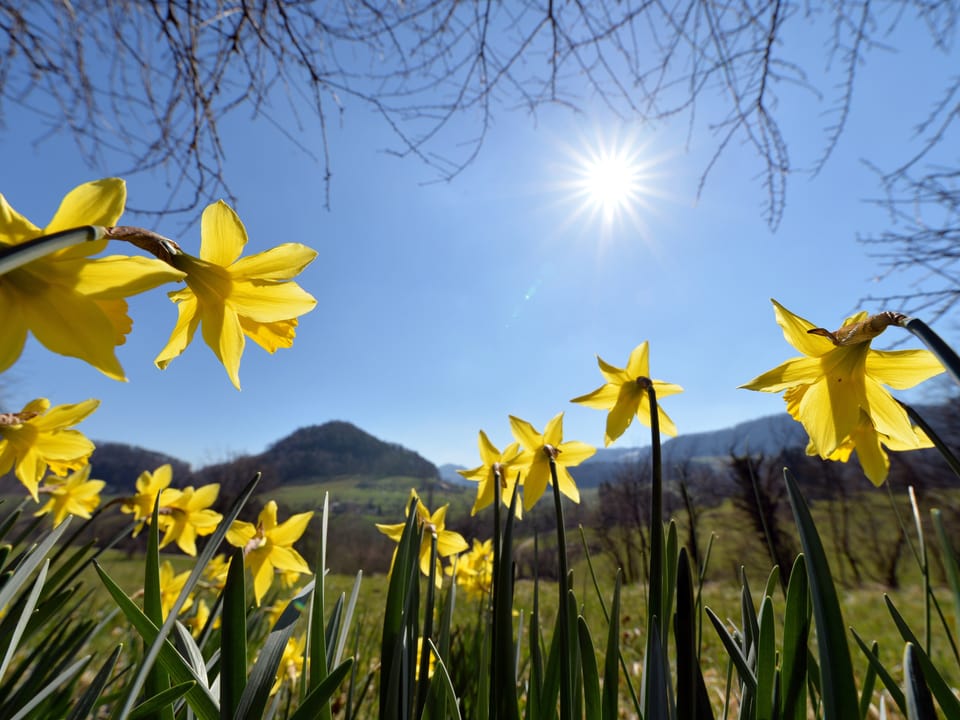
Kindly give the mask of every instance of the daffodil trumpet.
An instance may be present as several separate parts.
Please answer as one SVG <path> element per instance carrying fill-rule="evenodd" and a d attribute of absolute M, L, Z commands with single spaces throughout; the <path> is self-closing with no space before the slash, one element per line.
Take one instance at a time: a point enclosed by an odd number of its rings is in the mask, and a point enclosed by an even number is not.
<path fill-rule="evenodd" d="M 106 228 L 93 225 L 87 225 L 40 236 L 27 241 L 11 245 L 0 245 L 0 276 L 36 260 L 61 250 L 88 242 L 94 242 L 106 238 Z"/>

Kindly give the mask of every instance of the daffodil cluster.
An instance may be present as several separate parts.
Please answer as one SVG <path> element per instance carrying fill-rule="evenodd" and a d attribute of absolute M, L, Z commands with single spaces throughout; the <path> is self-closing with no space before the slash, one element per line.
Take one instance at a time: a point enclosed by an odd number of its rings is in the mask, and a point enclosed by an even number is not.
<path fill-rule="evenodd" d="M 518 479 L 523 489 L 523 509 L 528 510 L 536 504 L 552 481 L 552 472 L 556 472 L 559 491 L 574 502 L 579 502 L 580 495 L 569 469 L 592 457 L 596 451 L 592 446 L 578 441 L 563 441 L 562 430 L 563 412 L 549 421 L 542 434 L 528 422 L 512 415 L 509 419 L 514 440 L 501 454 L 481 429 L 479 436 L 479 449 L 482 464 L 474 469 L 457 471 L 465 478 L 479 483 L 477 497 L 472 510 L 473 514 L 493 503 L 495 483 L 500 481 L 502 502 L 508 505 Z M 633 350 L 625 368 L 618 368 L 597 358 L 606 383 L 598 389 L 571 401 L 594 408 L 609 410 L 604 443 L 609 445 L 622 435 L 636 416 L 645 424 L 650 425 L 650 404 L 647 386 L 652 386 L 658 398 L 682 392 L 681 386 L 649 378 L 649 347 L 646 341 Z M 676 426 L 657 402 L 658 424 L 666 434 L 676 435 Z"/>
<path fill-rule="evenodd" d="M 124 499 L 121 505 L 122 512 L 133 514 L 138 530 L 152 517 L 154 504 L 159 502 L 158 515 L 158 529 L 164 533 L 160 543 L 160 549 L 174 542 L 185 554 L 196 556 L 196 539 L 213 533 L 222 518 L 221 514 L 209 508 L 216 502 L 219 492 L 219 484 L 210 484 L 197 488 L 190 486 L 181 489 L 169 488 L 172 478 L 172 467 L 168 463 L 152 471 L 143 471 L 136 482 L 136 494 Z"/>
<path fill-rule="evenodd" d="M 239 366 L 247 337 L 271 353 L 292 345 L 299 317 L 314 308 L 316 300 L 291 280 L 316 258 L 316 252 L 299 243 L 287 243 L 244 259 L 240 256 L 247 242 L 246 230 L 234 211 L 223 200 L 211 205 L 202 213 L 199 258 L 184 252 L 178 244 L 141 228 L 116 227 L 126 202 L 126 186 L 122 179 L 110 178 L 82 184 L 67 194 L 50 222 L 41 229 L 15 211 L 0 193 L 0 257 L 33 248 L 41 238 L 73 229 L 94 226 L 100 239 L 42 253 L 25 264 L 0 269 L 0 373 L 12 366 L 20 356 L 29 332 L 51 351 L 83 360 L 115 380 L 126 379 L 115 352 L 132 328 L 125 298 L 171 282 L 184 281 L 187 287 L 169 294 L 180 314 L 170 338 L 154 362 L 162 369 L 183 352 L 200 326 L 204 340 L 224 366 L 232 383 L 239 389 Z M 124 240 L 157 255 L 153 258 L 121 256 L 91 257 L 103 252 L 109 239 Z"/>
<path fill-rule="evenodd" d="M 878 487 L 884 482 L 889 470 L 889 460 L 885 448 L 897 451 L 931 447 L 932 443 L 922 430 L 913 426 L 906 412 L 884 386 L 896 389 L 909 388 L 945 370 L 933 354 L 926 350 L 877 351 L 869 343 L 896 319 L 890 313 L 869 317 L 864 311 L 846 319 L 838 332 L 825 330 L 792 313 L 773 300 L 775 315 L 786 340 L 802 354 L 755 378 L 741 387 L 766 392 L 783 392 L 789 414 L 803 425 L 809 437 L 807 453 L 830 460 L 847 461 L 854 450 L 866 475 Z"/>
<path fill-rule="evenodd" d="M 68 472 L 80 470 L 86 465 L 95 445 L 81 433 L 72 428 L 92 413 L 99 406 L 99 401 L 91 399 L 77 404 L 54 406 L 44 397 L 29 402 L 20 412 L 0 414 L 0 477 L 13 469 L 16 476 L 29 492 L 35 501 L 39 501 L 38 488 L 47 470 L 63 478 Z"/>
<path fill-rule="evenodd" d="M 97 508 L 100 502 L 100 493 L 106 484 L 103 480 L 90 479 L 91 467 L 89 464 L 63 478 L 49 476 L 39 488 L 39 493 L 50 496 L 47 503 L 33 514 L 38 517 L 53 512 L 54 526 L 58 526 L 69 515 L 90 519 L 92 511 Z"/>
<path fill-rule="evenodd" d="M 423 504 L 415 490 L 411 488 L 410 501 L 406 510 L 408 515 L 410 506 L 414 504 L 418 529 L 422 531 L 422 538 L 419 553 L 419 564 L 422 574 L 429 577 L 431 573 L 431 551 L 432 539 L 436 537 L 437 551 L 437 558 L 434 570 L 435 585 L 441 587 L 443 574 L 440 559 L 455 555 L 468 549 L 467 543 L 460 534 L 446 529 L 445 518 L 448 505 L 444 505 L 431 514 L 427 507 Z M 400 543 L 405 523 L 391 524 L 376 524 L 377 529 L 395 542 Z"/>
<path fill-rule="evenodd" d="M 493 577 L 493 539 L 482 541 L 473 538 L 472 546 L 469 551 L 461 554 L 447 567 L 446 573 L 453 576 L 457 586 L 464 590 L 468 598 L 481 600 L 489 596 L 492 587 Z"/>
<path fill-rule="evenodd" d="M 293 544 L 300 539 L 313 515 L 312 511 L 293 515 L 281 524 L 277 522 L 277 503 L 271 499 L 264 507 L 258 517 L 256 525 L 243 521 L 235 521 L 227 532 L 226 539 L 230 544 L 243 549 L 245 563 L 251 570 L 254 582 L 254 594 L 258 606 L 272 584 L 277 571 L 284 572 L 309 573 L 310 569 L 303 557 L 293 548 Z"/>

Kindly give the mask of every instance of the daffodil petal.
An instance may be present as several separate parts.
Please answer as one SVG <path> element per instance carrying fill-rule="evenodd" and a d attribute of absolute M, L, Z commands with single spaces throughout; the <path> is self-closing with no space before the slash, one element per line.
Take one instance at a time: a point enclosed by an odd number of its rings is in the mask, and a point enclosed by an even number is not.
<path fill-rule="evenodd" d="M 19 359 L 26 341 L 28 328 L 17 303 L 0 278 L 0 373 L 4 372 Z"/>
<path fill-rule="evenodd" d="M 247 234 L 243 224 L 233 209 L 221 199 L 205 209 L 201 218 L 201 239 L 200 258 L 208 262 L 224 267 L 231 265 L 241 254 L 247 242 Z"/>
<path fill-rule="evenodd" d="M 238 318 L 243 334 L 272 355 L 278 349 L 291 347 L 294 341 L 299 320 L 295 318 L 283 321 L 270 323 L 263 323 L 252 321 L 242 315 Z"/>
<path fill-rule="evenodd" d="M 571 500 L 576 503 L 580 503 L 580 496 L 579 491 L 569 471 L 564 467 L 557 467 L 557 481 L 560 492 Z"/>
<path fill-rule="evenodd" d="M 282 571 L 293 571 L 305 574 L 310 573 L 310 569 L 304 558 L 293 548 L 274 545 L 269 548 L 270 556 L 270 560 L 274 567 Z"/>
<path fill-rule="evenodd" d="M 512 433 L 517 441 L 527 450 L 532 450 L 542 446 L 542 437 L 529 422 L 511 415 L 509 418 Z"/>
<path fill-rule="evenodd" d="M 258 322 L 276 322 L 299 316 L 311 311 L 316 305 L 316 299 L 294 282 L 270 284 L 244 280 L 235 280 L 232 285 L 229 299 L 229 303 L 238 313 Z"/>
<path fill-rule="evenodd" d="M 634 379 L 641 377 L 649 377 L 649 341 L 644 341 L 631 352 L 627 365 L 625 369 L 625 373 L 629 378 Z"/>
<path fill-rule="evenodd" d="M 78 403 L 61 405 L 48 410 L 44 409 L 43 414 L 32 421 L 33 425 L 40 431 L 45 432 L 56 430 L 80 423 L 98 408 L 100 401 L 96 399 L 90 399 Z"/>
<path fill-rule="evenodd" d="M 822 377 L 823 373 L 822 364 L 819 357 L 798 357 L 786 361 L 780 365 L 758 376 L 740 387 L 746 389 L 768 392 L 779 392 L 801 384 L 812 384 Z"/>
<path fill-rule="evenodd" d="M 482 461 L 485 466 L 489 466 L 499 461 L 500 457 L 500 452 L 492 443 L 484 431 L 480 429 L 478 439 L 478 443 L 479 453 Z"/>
<path fill-rule="evenodd" d="M 28 301 L 21 303 L 24 320 L 37 339 L 49 350 L 64 355 L 81 359 L 93 366 L 112 379 L 123 381 L 125 377 L 121 366 L 114 352 L 115 342 L 115 326 L 94 301 L 68 288 L 49 284 L 42 287 L 41 292 L 31 295 Z"/>
<path fill-rule="evenodd" d="M 182 524 L 176 537 L 176 541 L 179 548 L 186 554 L 192 557 L 196 557 L 196 545 L 195 543 L 197 535 L 195 527 L 192 523 L 186 522 Z"/>
<path fill-rule="evenodd" d="M 678 433 L 675 423 L 658 403 L 658 415 L 659 425 L 661 433 L 665 434 L 672 437 L 676 437 Z"/>
<path fill-rule="evenodd" d="M 631 378 L 625 369 L 622 369 L 605 362 L 601 357 L 597 356 L 598 365 L 602 374 L 606 380 L 610 383 L 620 384 L 624 382 L 636 378 Z"/>
<path fill-rule="evenodd" d="M 480 510 L 493 504 L 495 497 L 494 479 L 490 478 L 481 478 L 479 482 L 477 494 L 475 501 L 471 510 L 471 515 L 475 515 Z M 487 468 L 483 466 L 477 469 L 486 474 L 490 472 Z M 476 479 L 461 472 L 464 477 L 471 480 Z"/>
<path fill-rule="evenodd" d="M 312 511 L 293 515 L 285 521 L 274 528 L 270 533 L 271 540 L 276 544 L 289 546 L 298 540 L 304 534 L 309 522 L 313 515 Z"/>
<path fill-rule="evenodd" d="M 944 367 L 929 350 L 918 349 L 916 350 L 890 351 L 869 351 L 866 360 L 866 373 L 881 383 L 895 389 L 908 389 L 925 380 L 944 372 Z"/>
<path fill-rule="evenodd" d="M 604 385 L 588 394 L 574 398 L 570 401 L 596 409 L 610 409 L 615 405 L 619 396 L 619 389 L 621 386 L 612 382 Z"/>
<path fill-rule="evenodd" d="M 126 198 L 126 183 L 120 178 L 107 178 L 82 184 L 69 192 L 62 200 L 60 206 L 49 223 L 44 229 L 45 234 L 52 233 L 85 225 L 115 226 L 123 212 Z"/>
<path fill-rule="evenodd" d="M 200 308 L 201 320 L 201 329 L 204 340 L 224 366 L 231 381 L 236 388 L 240 390 L 239 371 L 240 363 L 245 343 L 244 336 L 236 314 L 221 304 L 201 304 Z"/>
<path fill-rule="evenodd" d="M 159 260 L 141 257 L 110 256 L 86 261 L 69 261 L 78 266 L 74 274 L 75 280 L 74 289 L 79 293 L 95 299 L 121 298 L 147 291 L 164 284 L 181 280 L 185 277 L 184 273 Z M 54 263 L 60 265 L 66 263 Z"/>
<path fill-rule="evenodd" d="M 799 414 L 810 438 L 824 458 L 835 450 L 850 434 L 859 420 L 860 410 L 858 399 L 853 395 L 853 388 L 848 388 L 849 384 L 832 383 L 825 380 L 809 387 L 799 402 Z"/>
<path fill-rule="evenodd" d="M 13 209 L 9 204 L 4 196 L 0 192 L 0 245 L 13 245 L 38 236 L 42 234 L 42 230 Z"/>
<path fill-rule="evenodd" d="M 555 447 L 559 446 L 562 441 L 562 427 L 563 413 L 561 412 L 552 418 L 546 425 L 543 435 L 543 444 L 547 445 L 551 445 Z"/>
<path fill-rule="evenodd" d="M 264 559 L 255 568 L 251 562 L 251 569 L 254 581 L 254 592 L 257 605 L 259 606 L 262 599 L 265 596 L 271 585 L 274 577 L 274 569 L 269 559 Z"/>
<path fill-rule="evenodd" d="M 198 302 L 195 296 L 190 295 L 177 304 L 178 314 L 178 320 L 167 343 L 154 360 L 155 365 L 161 369 L 165 369 L 170 362 L 181 354 L 190 343 L 200 322 L 200 317 L 198 311 Z"/>
<path fill-rule="evenodd" d="M 887 477 L 890 465 L 888 455 L 882 448 L 879 435 L 868 424 L 856 433 L 856 450 L 857 456 L 865 475 L 877 487 L 881 486 Z"/>
<path fill-rule="evenodd" d="M 403 522 L 398 524 L 375 524 L 375 527 L 382 533 L 397 543 L 401 538 L 405 525 Z"/>
<path fill-rule="evenodd" d="M 916 440 L 916 435 L 908 415 L 903 407 L 874 379 L 867 377 L 865 381 L 866 409 L 878 432 L 906 444 Z"/>
<path fill-rule="evenodd" d="M 646 394 L 634 382 L 628 382 L 620 386 L 617 401 L 608 414 L 606 424 L 605 444 L 609 445 L 621 436 L 630 425 L 640 406 L 642 397 Z"/>
<path fill-rule="evenodd" d="M 284 243 L 269 250 L 236 260 L 230 267 L 230 274 L 236 278 L 255 278 L 263 280 L 276 280 L 281 281 L 288 280 L 302 272 L 317 256 L 317 252 L 311 248 L 299 243 Z"/>
<path fill-rule="evenodd" d="M 437 538 L 437 553 L 439 557 L 447 557 L 468 550 L 469 546 L 463 537 L 459 533 L 444 530 L 438 533 Z"/>
<path fill-rule="evenodd" d="M 256 529 L 252 523 L 244 521 L 235 520 L 227 531 L 226 536 L 227 542 L 235 547 L 243 547 L 256 536 Z"/>
<path fill-rule="evenodd" d="M 561 454 L 558 463 L 568 467 L 573 467 L 590 458 L 596 453 L 596 448 L 580 441 L 567 441 L 560 445 Z"/>
<path fill-rule="evenodd" d="M 549 477 L 549 468 L 546 462 L 532 463 L 527 474 L 523 480 L 523 509 L 529 511 L 541 497 L 545 491 Z"/>
<path fill-rule="evenodd" d="M 819 335 L 809 334 L 809 330 L 817 328 L 812 323 L 792 313 L 775 300 L 771 300 L 774 306 L 776 320 L 782 329 L 785 338 L 792 346 L 805 355 L 815 358 L 824 355 L 835 347 L 831 340 Z"/>
<path fill-rule="evenodd" d="M 196 507 L 208 507 L 216 502 L 218 497 L 220 488 L 218 483 L 212 483 L 196 489 L 191 502 L 191 506 Z"/>
<path fill-rule="evenodd" d="M 683 391 L 683 387 L 676 384 L 669 383 L 658 380 L 653 380 L 654 389 L 655 389 L 658 400 L 667 397 L 682 393 Z"/>

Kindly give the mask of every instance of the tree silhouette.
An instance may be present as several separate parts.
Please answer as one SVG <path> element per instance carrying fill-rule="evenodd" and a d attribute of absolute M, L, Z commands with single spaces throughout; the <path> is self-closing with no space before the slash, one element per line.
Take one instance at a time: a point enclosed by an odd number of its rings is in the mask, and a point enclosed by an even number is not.
<path fill-rule="evenodd" d="M 840 2 L 817 6 L 778 0 L 667 3 L 608 0 L 587 3 L 532 0 L 522 3 L 367 0 L 332 2 L 273 0 L 77 0 L 71 2 L 0 0 L 0 122 L 12 104 L 35 114 L 41 134 L 69 132 L 92 166 L 107 152 L 128 158 L 132 171 L 165 171 L 172 192 L 164 211 L 194 208 L 214 195 L 230 194 L 224 171 L 223 121 L 241 112 L 265 120 L 317 160 L 330 180 L 327 125 L 355 103 L 376 110 L 393 133 L 395 154 L 419 158 L 442 180 L 454 178 L 478 155 L 497 112 L 519 108 L 533 115 L 547 105 L 562 105 L 575 111 L 595 103 L 628 119 L 686 121 L 691 141 L 708 137 L 712 153 L 702 173 L 701 190 L 717 160 L 727 152 L 747 152 L 763 189 L 765 219 L 775 228 L 783 214 L 790 175 L 821 170 L 843 135 L 854 100 L 859 69 L 870 53 L 916 42 L 915 24 L 926 30 L 931 45 L 949 53 L 955 36 L 960 3 L 953 1 Z M 922 147 L 900 167 L 879 171 L 894 229 L 866 241 L 880 243 L 880 260 L 890 272 L 920 267 L 942 282 L 922 286 L 917 304 L 945 313 L 959 295 L 953 269 L 958 228 L 957 144 L 950 142 L 960 111 L 960 75 L 949 82 L 933 107 L 918 118 Z M 823 109 L 823 141 L 815 158 L 805 163 L 791 160 L 780 98 L 798 87 Z"/>

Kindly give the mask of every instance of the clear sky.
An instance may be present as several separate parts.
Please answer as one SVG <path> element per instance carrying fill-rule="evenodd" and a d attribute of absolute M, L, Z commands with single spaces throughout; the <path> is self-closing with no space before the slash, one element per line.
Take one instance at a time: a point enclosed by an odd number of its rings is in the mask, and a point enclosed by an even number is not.
<path fill-rule="evenodd" d="M 594 355 L 620 367 L 643 339 L 651 343 L 651 375 L 686 388 L 663 403 L 682 433 L 706 431 L 784 410 L 781 398 L 736 387 L 795 354 L 774 323 L 770 297 L 815 323 L 834 330 L 865 296 L 905 292 L 908 278 L 876 279 L 882 269 L 855 237 L 885 229 L 888 216 L 863 200 L 879 195 L 876 177 L 862 159 L 889 168 L 911 156 L 910 136 L 960 58 L 931 52 L 921 41 L 896 53 L 874 53 L 860 70 L 848 130 L 820 175 L 790 177 L 784 221 L 773 233 L 762 216 L 763 193 L 749 149 L 732 146 L 714 168 L 698 201 L 696 187 L 715 145 L 702 130 L 688 140 L 686 123 L 645 126 L 615 120 L 587 98 L 579 115 L 558 107 L 537 113 L 500 110 L 479 158 L 451 183 L 435 183 L 428 167 L 382 152 L 396 144 L 378 117 L 360 105 L 348 105 L 341 123 L 330 130 L 332 168 L 331 209 L 326 211 L 322 169 L 268 125 L 240 112 L 225 124 L 226 172 L 250 237 L 247 254 L 293 240 L 313 246 L 320 255 L 298 281 L 318 299 L 317 308 L 302 319 L 294 347 L 270 356 L 248 341 L 240 372 L 243 391 L 237 392 L 200 337 L 163 372 L 152 365 L 175 323 L 176 311 L 163 289 L 130 300 L 134 329 L 118 353 L 130 382 L 113 382 L 79 361 L 52 355 L 32 340 L 17 364 L 0 379 L 4 410 L 15 410 L 39 395 L 59 404 L 100 397 L 102 407 L 80 427 L 93 439 L 132 443 L 201 465 L 256 452 L 302 426 L 345 419 L 382 439 L 409 447 L 436 463 L 477 464 L 477 430 L 484 429 L 499 448 L 510 442 L 508 414 L 520 416 L 541 429 L 552 416 L 563 410 L 565 437 L 602 446 L 605 414 L 568 402 L 602 384 Z M 120 161 L 95 170 L 84 166 L 69 137 L 36 143 L 36 121 L 9 106 L 0 138 L 0 190 L 14 207 L 39 225 L 45 224 L 66 192 L 81 182 L 119 172 Z M 630 150 L 640 179 L 629 209 L 611 223 L 588 209 L 574 187 L 586 157 L 600 146 Z M 795 165 L 811 165 L 824 147 L 825 107 L 809 94 L 784 92 L 780 109 Z M 155 222 L 127 214 L 125 224 L 147 224 L 198 253 L 200 231 L 177 217 Z M 162 176 L 128 176 L 129 203 L 157 207 L 166 199 Z M 617 446 L 646 445 L 649 431 L 635 423 Z M 955 325 L 946 317 L 936 327 L 950 337 Z M 318 143 L 316 128 L 307 128 L 301 142 Z M 464 122 L 464 138 L 475 130 Z"/>

